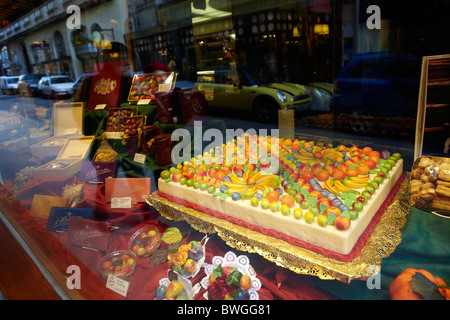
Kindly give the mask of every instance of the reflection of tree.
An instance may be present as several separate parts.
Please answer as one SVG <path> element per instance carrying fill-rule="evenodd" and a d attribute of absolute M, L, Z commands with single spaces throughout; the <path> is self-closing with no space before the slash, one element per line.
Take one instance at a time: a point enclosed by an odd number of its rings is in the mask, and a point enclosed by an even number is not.
<path fill-rule="evenodd" d="M 88 36 L 86 34 L 86 28 L 85 26 L 81 26 L 81 28 L 76 30 L 72 31 L 71 36 L 71 43 L 76 46 L 79 45 L 83 45 L 87 44 L 90 40 Z"/>

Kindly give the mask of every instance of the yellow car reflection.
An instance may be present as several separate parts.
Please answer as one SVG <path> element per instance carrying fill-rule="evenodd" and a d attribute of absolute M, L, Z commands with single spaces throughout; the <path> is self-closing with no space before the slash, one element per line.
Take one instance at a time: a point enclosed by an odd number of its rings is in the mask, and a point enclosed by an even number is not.
<path fill-rule="evenodd" d="M 278 117 L 278 110 L 289 109 L 294 109 L 298 111 L 306 110 L 310 108 L 312 99 L 304 85 L 285 82 L 279 82 L 269 70 L 266 66 L 246 66 L 243 65 L 211 70 L 197 71 L 198 80 L 193 89 L 203 92 L 207 101 L 209 107 L 229 108 L 254 112 L 255 118 L 261 122 L 268 123 L 277 121 Z"/>

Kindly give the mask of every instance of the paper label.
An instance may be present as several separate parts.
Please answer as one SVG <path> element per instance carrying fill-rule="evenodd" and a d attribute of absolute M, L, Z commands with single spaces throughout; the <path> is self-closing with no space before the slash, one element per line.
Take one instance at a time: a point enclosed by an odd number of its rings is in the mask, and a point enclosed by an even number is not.
<path fill-rule="evenodd" d="M 124 132 L 106 132 L 106 135 L 107 139 L 122 139 L 123 133 Z"/>
<path fill-rule="evenodd" d="M 112 198 L 111 201 L 111 208 L 121 208 L 126 209 L 131 208 L 132 202 L 132 201 L 131 197 L 125 197 L 121 198 Z"/>
<path fill-rule="evenodd" d="M 144 154 L 136 153 L 134 157 L 134 161 L 139 163 L 144 164 L 146 160 L 146 156 Z"/>
<path fill-rule="evenodd" d="M 65 135 L 73 135 L 77 134 L 78 130 L 77 128 L 73 128 L 69 129 L 66 129 L 65 131 Z"/>
<path fill-rule="evenodd" d="M 160 85 L 159 83 L 158 90 L 160 92 L 166 92 L 170 91 L 172 83 L 161 83 Z"/>
<path fill-rule="evenodd" d="M 106 178 L 115 178 L 117 170 L 117 162 L 94 162 L 84 161 L 82 165 L 80 180 L 86 183 L 104 183 Z"/>
<path fill-rule="evenodd" d="M 294 110 L 290 109 L 288 110 L 278 110 L 279 126 L 280 130 L 279 131 L 279 136 L 287 138 L 294 139 L 295 137 L 295 125 L 294 121 L 295 117 L 294 114 Z"/>
<path fill-rule="evenodd" d="M 73 245 L 95 250 L 106 251 L 108 247 L 108 242 L 111 229 L 110 223 L 96 220 L 86 219 L 79 217 L 69 217 L 68 238 L 69 242 Z"/>
<path fill-rule="evenodd" d="M 47 223 L 47 229 L 51 231 L 58 232 L 63 232 L 68 230 L 69 222 L 70 217 L 81 217 L 87 219 L 91 219 L 95 209 L 85 208 L 58 207 L 52 207 L 50 211 L 49 217 Z"/>
<path fill-rule="evenodd" d="M 120 198 L 131 197 L 132 202 L 145 202 L 145 198 L 151 193 L 151 182 L 150 178 L 106 178 L 105 181 L 105 201 L 110 203 L 113 198 Z"/>
<path fill-rule="evenodd" d="M 149 105 L 151 103 L 151 99 L 140 99 L 137 103 L 137 105 Z"/>
<path fill-rule="evenodd" d="M 127 296 L 127 292 L 129 287 L 129 282 L 127 281 L 110 274 L 108 277 L 106 284 L 106 287 L 111 290 L 125 297 Z"/>
<path fill-rule="evenodd" d="M 106 108 L 107 104 L 98 104 L 97 106 L 96 104 L 95 110 L 102 110 Z"/>
<path fill-rule="evenodd" d="M 52 207 L 65 207 L 67 203 L 67 199 L 63 197 L 59 197 L 44 195 L 35 194 L 33 198 L 32 205 L 30 211 L 33 216 L 41 218 L 48 219 L 50 212 Z"/>

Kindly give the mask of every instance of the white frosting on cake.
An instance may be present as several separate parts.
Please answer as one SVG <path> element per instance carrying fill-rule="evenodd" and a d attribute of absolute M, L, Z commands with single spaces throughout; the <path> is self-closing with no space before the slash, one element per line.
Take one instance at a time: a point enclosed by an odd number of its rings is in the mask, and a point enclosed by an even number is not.
<path fill-rule="evenodd" d="M 330 224 L 324 227 L 320 226 L 316 221 L 307 224 L 304 218 L 296 219 L 292 213 L 295 208 L 299 206 L 296 202 L 289 215 L 285 216 L 279 211 L 274 213 L 269 209 L 262 209 L 261 206 L 253 207 L 250 204 L 250 200 L 243 200 L 233 201 L 230 196 L 224 201 L 204 191 L 183 185 L 179 183 L 169 182 L 159 179 L 159 191 L 194 204 L 206 207 L 217 212 L 237 218 L 253 225 L 276 231 L 295 238 L 341 254 L 349 254 L 352 250 L 361 235 L 367 227 L 378 210 L 403 172 L 403 160 L 399 159 L 389 173 L 390 178 L 386 178 L 373 195 L 364 206 L 357 219 L 351 221 L 351 227 L 344 231 L 337 230 L 336 227 Z"/>

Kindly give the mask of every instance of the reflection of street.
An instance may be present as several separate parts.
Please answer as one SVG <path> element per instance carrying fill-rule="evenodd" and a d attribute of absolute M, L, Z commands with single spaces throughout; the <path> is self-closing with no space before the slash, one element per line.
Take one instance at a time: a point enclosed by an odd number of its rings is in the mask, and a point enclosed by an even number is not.
<path fill-rule="evenodd" d="M 303 112 L 297 112 L 295 116 L 295 136 L 300 139 L 319 141 L 330 143 L 336 146 L 340 144 L 351 145 L 356 145 L 360 147 L 369 146 L 377 150 L 381 150 L 385 149 L 394 152 L 400 152 L 405 160 L 405 169 L 412 167 L 414 147 L 414 138 L 410 136 L 395 135 L 389 134 L 377 136 L 372 135 L 366 136 L 359 136 L 333 122 L 333 114 L 328 112 L 316 112 L 307 111 Z M 9 114 L 12 107 L 16 105 L 23 106 L 23 110 L 27 110 L 28 116 L 26 120 L 28 132 L 35 136 L 38 134 L 49 134 L 44 130 L 48 129 L 48 120 L 42 115 L 36 113 L 51 107 L 56 100 L 50 100 L 38 98 L 32 99 L 22 99 L 17 96 L 0 96 L 0 111 L 2 115 L 1 119 L 4 119 L 3 115 Z M 208 110 L 208 117 L 211 119 L 216 119 L 225 121 L 227 129 L 244 129 L 242 130 L 254 129 L 258 132 L 261 129 L 266 129 L 270 133 L 270 129 L 278 129 L 278 124 L 263 124 L 257 121 L 254 115 L 247 113 L 229 112 L 229 110 Z M 3 133 L 5 125 L 0 121 L 0 127 Z M 1 141 L 6 141 L 2 137 Z"/>
<path fill-rule="evenodd" d="M 48 135 L 50 127 L 51 107 L 56 100 L 22 97 L 15 95 L 13 96 L 0 96 L 0 142 L 3 144 L 7 144 L 12 141 L 21 140 L 25 143 L 32 143 L 32 142 Z"/>
<path fill-rule="evenodd" d="M 56 100 L 37 98 L 26 98 L 15 95 L 12 96 L 0 96 L 0 182 L 4 179 L 7 181 L 15 181 L 17 175 L 22 169 L 34 167 L 40 164 L 40 159 L 32 156 L 28 147 L 46 138 L 51 134 L 51 108 Z M 21 179 L 15 182 L 19 184 L 27 180 Z"/>
<path fill-rule="evenodd" d="M 17 95 L 1 95 L 0 98 L 0 110 L 8 110 L 14 105 L 19 103 L 25 107 L 29 108 L 38 107 L 47 107 L 52 106 L 55 101 L 56 103 L 56 100 L 50 99 L 45 99 L 38 97 L 31 98 L 27 97 L 21 97 Z"/>

